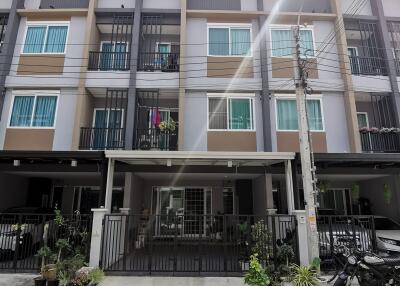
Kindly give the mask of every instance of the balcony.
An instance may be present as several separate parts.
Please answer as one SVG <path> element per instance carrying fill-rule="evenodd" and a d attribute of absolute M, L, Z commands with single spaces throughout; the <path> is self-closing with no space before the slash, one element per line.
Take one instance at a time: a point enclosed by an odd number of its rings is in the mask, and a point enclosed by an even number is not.
<path fill-rule="evenodd" d="M 143 52 L 139 54 L 138 65 L 138 71 L 143 71 L 152 72 L 156 71 L 167 72 L 179 72 L 179 53 L 171 53 L 149 52 Z"/>
<path fill-rule="evenodd" d="M 353 56 L 349 56 L 350 65 L 351 67 L 351 71 L 353 75 L 371 75 L 376 76 L 380 75 L 383 76 L 387 75 L 387 71 L 385 61 L 383 58 L 369 57 Z"/>
<path fill-rule="evenodd" d="M 151 150 L 172 151 L 177 151 L 178 132 L 177 130 L 171 131 L 167 130 L 163 131 L 157 128 L 149 128 L 147 129 L 138 129 L 136 135 L 137 144 L 136 145 L 136 149 L 141 150 Z"/>
<path fill-rule="evenodd" d="M 400 153 L 400 136 L 399 129 L 395 128 L 385 128 L 380 130 L 375 128 L 368 129 L 370 130 L 364 129 L 360 130 L 361 143 L 363 152 L 390 153 Z"/>
<path fill-rule="evenodd" d="M 40 0 L 42 1 L 34 0 L 25 0 L 25 1 L 24 5 L 25 9 L 87 9 L 89 6 L 89 0 Z"/>
<path fill-rule="evenodd" d="M 79 149 L 82 150 L 113 150 L 124 149 L 125 143 L 124 145 L 125 128 L 105 128 L 85 127 L 81 128 L 80 136 Z"/>
<path fill-rule="evenodd" d="M 102 52 L 91 51 L 89 54 L 88 71 L 125 71 L 130 70 L 130 52 Z"/>

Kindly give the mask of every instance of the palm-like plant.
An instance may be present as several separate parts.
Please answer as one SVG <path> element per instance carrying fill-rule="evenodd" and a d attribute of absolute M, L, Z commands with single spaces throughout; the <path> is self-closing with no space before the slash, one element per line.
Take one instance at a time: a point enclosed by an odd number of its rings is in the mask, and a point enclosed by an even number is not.
<path fill-rule="evenodd" d="M 318 285 L 317 274 L 315 268 L 312 266 L 305 266 L 293 265 L 291 271 L 292 269 L 291 276 L 291 280 L 294 286 L 314 286 Z"/>

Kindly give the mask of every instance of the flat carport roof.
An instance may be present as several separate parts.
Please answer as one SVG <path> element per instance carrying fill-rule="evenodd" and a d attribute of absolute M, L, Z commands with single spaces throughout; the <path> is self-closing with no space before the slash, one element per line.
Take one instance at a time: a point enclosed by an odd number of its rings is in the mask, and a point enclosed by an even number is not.
<path fill-rule="evenodd" d="M 314 155 L 315 164 L 317 168 L 317 173 L 334 173 L 357 174 L 384 174 L 399 173 L 400 169 L 400 154 L 394 153 L 319 153 Z M 295 157 L 299 158 L 298 155 Z"/>
<path fill-rule="evenodd" d="M 253 152 L 203 152 L 173 151 L 169 152 L 159 151 L 105 151 L 106 158 L 117 161 L 116 171 L 167 172 L 200 172 L 226 172 L 233 168 L 238 172 L 248 173 L 249 172 L 265 172 L 264 168 L 279 164 L 283 165 L 284 162 L 293 160 L 295 157 L 295 153 Z M 184 170 L 181 169 L 184 165 Z"/>

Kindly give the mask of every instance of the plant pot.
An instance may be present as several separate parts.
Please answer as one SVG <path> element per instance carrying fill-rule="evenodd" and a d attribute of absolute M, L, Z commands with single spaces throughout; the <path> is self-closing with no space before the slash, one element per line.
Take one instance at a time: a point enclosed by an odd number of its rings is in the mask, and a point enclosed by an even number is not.
<path fill-rule="evenodd" d="M 39 278 L 35 278 L 34 281 L 34 285 L 37 286 L 46 286 L 46 280 L 41 277 L 37 277 Z"/>
<path fill-rule="evenodd" d="M 50 265 L 46 265 L 44 270 L 43 272 L 43 276 L 46 280 L 51 281 L 57 280 L 57 272 L 56 265 L 54 264 L 48 264 Z"/>
<path fill-rule="evenodd" d="M 41 2 L 41 0 L 25 0 L 24 7 L 25 5 L 25 9 L 39 9 Z"/>
<path fill-rule="evenodd" d="M 48 280 L 47 282 L 47 286 L 59 286 L 59 280 Z"/>

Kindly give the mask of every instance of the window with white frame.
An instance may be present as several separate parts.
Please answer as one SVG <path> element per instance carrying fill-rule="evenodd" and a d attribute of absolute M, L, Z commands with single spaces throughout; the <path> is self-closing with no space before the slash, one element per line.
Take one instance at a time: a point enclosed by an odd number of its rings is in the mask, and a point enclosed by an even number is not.
<path fill-rule="evenodd" d="M 278 131 L 298 131 L 298 123 L 297 110 L 296 99 L 286 98 L 278 98 L 276 101 L 277 127 Z M 307 99 L 307 111 L 309 126 L 310 130 L 315 131 L 324 131 L 323 117 L 321 103 L 321 99 Z"/>
<path fill-rule="evenodd" d="M 60 23 L 48 24 L 44 23 L 36 24 L 30 24 L 28 23 L 26 31 L 25 42 L 24 41 L 23 52 L 25 54 L 61 54 L 65 53 L 66 45 L 67 38 L 69 25 L 65 23 Z"/>
<path fill-rule="evenodd" d="M 279 27 L 271 29 L 271 51 L 272 57 L 292 57 L 294 48 L 294 43 L 293 32 L 290 26 L 286 27 Z M 300 52 L 302 57 L 311 57 L 315 56 L 314 49 L 313 30 L 308 28 L 301 28 L 300 31 Z"/>
<path fill-rule="evenodd" d="M 55 118 L 56 114 L 57 102 L 58 97 L 54 95 L 16 95 L 14 97 L 12 109 L 9 126 L 12 127 L 23 127 L 44 128 L 42 127 L 50 128 L 54 127 Z"/>
<path fill-rule="evenodd" d="M 208 99 L 208 110 L 209 130 L 254 130 L 254 115 L 253 98 L 246 97 L 232 96 L 231 97 L 227 96 L 223 97 L 217 96 L 210 96 Z"/>
<path fill-rule="evenodd" d="M 217 25 L 212 25 L 208 27 L 208 55 L 213 56 L 251 56 L 251 27 L 247 25 L 223 26 Z"/>

